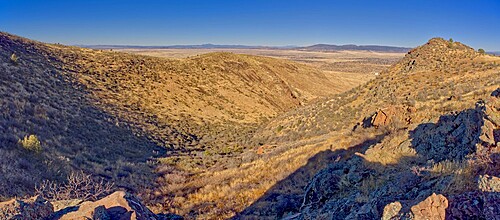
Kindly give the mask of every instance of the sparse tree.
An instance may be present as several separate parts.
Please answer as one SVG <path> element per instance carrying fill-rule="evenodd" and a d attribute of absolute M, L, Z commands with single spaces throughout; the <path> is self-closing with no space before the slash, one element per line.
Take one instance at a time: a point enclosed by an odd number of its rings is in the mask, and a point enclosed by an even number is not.
<path fill-rule="evenodd" d="M 485 50 L 481 48 L 479 48 L 478 51 L 480 54 L 485 54 Z"/>

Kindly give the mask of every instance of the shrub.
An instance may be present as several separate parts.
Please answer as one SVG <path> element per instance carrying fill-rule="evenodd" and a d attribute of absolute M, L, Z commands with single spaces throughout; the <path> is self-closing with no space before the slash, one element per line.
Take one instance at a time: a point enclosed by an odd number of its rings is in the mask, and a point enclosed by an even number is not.
<path fill-rule="evenodd" d="M 479 51 L 478 52 L 481 54 L 485 54 L 485 50 L 481 48 L 477 50 Z"/>
<path fill-rule="evenodd" d="M 62 183 L 57 183 L 52 181 L 44 180 L 41 184 L 36 186 L 35 189 L 36 194 L 40 195 L 47 199 L 56 201 L 59 200 L 68 200 L 72 199 L 91 200 L 97 200 L 105 196 L 110 193 L 114 187 L 114 183 L 106 182 L 102 179 L 96 179 L 89 175 L 82 172 L 73 172 L 67 177 L 66 182 Z"/>
<path fill-rule="evenodd" d="M 448 46 L 449 48 L 453 48 L 453 44 L 454 42 L 452 38 L 450 38 L 448 42 Z"/>
<path fill-rule="evenodd" d="M 17 65 L 18 63 L 18 59 L 19 59 L 17 55 L 14 53 L 10 56 L 10 58 L 11 62 Z"/>
<path fill-rule="evenodd" d="M 36 135 L 28 135 L 18 141 L 18 143 L 19 145 L 25 149 L 36 153 L 40 153 L 42 149 L 41 147 L 41 143 Z"/>

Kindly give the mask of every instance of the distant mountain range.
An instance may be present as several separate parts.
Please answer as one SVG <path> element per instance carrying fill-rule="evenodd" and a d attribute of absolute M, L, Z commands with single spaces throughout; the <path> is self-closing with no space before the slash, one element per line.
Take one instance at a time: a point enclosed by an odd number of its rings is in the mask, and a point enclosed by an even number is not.
<path fill-rule="evenodd" d="M 77 46 L 95 49 L 291 49 L 295 50 L 316 51 L 338 51 L 347 50 L 364 51 L 387 52 L 397 52 L 404 53 L 408 52 L 412 48 L 391 46 L 371 45 L 352 45 L 354 44 L 342 45 L 317 44 L 310 46 L 301 47 L 297 46 L 259 46 L 237 45 L 228 45 L 206 44 L 202 44 L 200 45 L 182 45 L 160 46 L 147 46 L 125 45 L 77 45 Z"/>

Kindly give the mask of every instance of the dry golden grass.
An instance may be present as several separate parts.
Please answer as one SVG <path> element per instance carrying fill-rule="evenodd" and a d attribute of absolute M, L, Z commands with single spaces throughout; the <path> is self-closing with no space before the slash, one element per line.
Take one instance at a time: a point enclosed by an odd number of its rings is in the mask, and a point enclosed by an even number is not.
<path fill-rule="evenodd" d="M 334 158 L 321 158 L 310 167 L 311 159 L 323 152 L 342 151 L 348 156 L 356 155 L 380 173 L 392 169 L 408 170 L 418 155 L 410 148 L 407 132 L 422 123 L 436 122 L 440 115 L 471 108 L 479 98 L 487 97 L 500 83 L 500 58 L 479 54 L 459 43 L 448 44 L 439 40 L 431 40 L 428 45 L 418 48 L 376 78 L 372 71 L 380 71 L 401 54 L 365 54 L 356 52 L 328 53 L 293 51 L 250 51 L 262 55 L 285 58 L 305 63 L 299 64 L 288 60 L 220 52 L 199 55 L 196 50 L 191 57 L 171 59 L 37 43 L 1 33 L 2 61 L 8 61 L 12 52 L 4 48 L 17 50 L 19 65 L 2 65 L 8 74 L 1 75 L 8 84 L 2 85 L 2 116 L 13 120 L 2 120 L 0 125 L 9 129 L 3 135 L 8 145 L 34 130 L 48 150 L 36 164 L 43 164 L 52 152 L 58 160 L 47 160 L 51 165 L 61 163 L 68 167 L 82 167 L 123 183 L 141 176 L 147 179 L 154 176 L 150 169 L 153 164 L 144 164 L 157 145 L 169 148 L 165 158 L 150 161 L 156 166 L 157 185 L 142 194 L 156 211 L 181 213 L 188 218 L 214 219 L 231 217 L 259 199 L 271 189 L 300 169 L 303 178 L 279 190 L 296 194 L 301 194 L 310 177 Z M 352 129 L 379 109 L 397 105 L 415 108 L 410 121 L 381 128 Z M 472 168 L 465 165 L 442 161 L 431 168 L 433 175 L 453 177 L 449 190 L 458 185 L 467 186 Z M 384 184 L 388 176 L 379 179 L 369 178 L 352 189 L 363 193 L 358 201 L 367 201 L 369 192 Z M 9 161 L 21 154 L 15 148 L 0 149 L 4 157 Z M 131 51 L 164 57 L 163 51 Z M 16 162 L 16 166 L 39 170 L 31 164 Z M 383 141 L 365 143 L 383 134 Z M 81 152 L 81 155 L 68 158 L 73 152 Z M 362 152 L 352 146 L 368 148 Z"/>

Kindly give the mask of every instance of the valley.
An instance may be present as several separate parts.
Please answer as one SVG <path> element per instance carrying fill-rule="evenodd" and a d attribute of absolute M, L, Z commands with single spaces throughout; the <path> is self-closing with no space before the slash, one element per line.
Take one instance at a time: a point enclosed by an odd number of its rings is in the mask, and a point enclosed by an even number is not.
<path fill-rule="evenodd" d="M 172 213 L 188 219 L 298 219 L 403 218 L 422 215 L 427 199 L 446 199 L 446 213 L 453 216 L 487 218 L 494 217 L 500 200 L 494 184 L 500 171 L 498 144 L 500 140 L 500 57 L 484 54 L 462 43 L 435 38 L 405 54 L 362 51 L 312 51 L 256 49 L 116 49 L 112 51 L 43 43 L 2 32 L 0 36 L 0 142 L 1 170 L 0 199 L 33 196 L 36 187 L 46 179 L 60 184 L 73 172 L 85 172 L 97 180 L 112 183 L 115 189 L 137 195 L 153 213 Z M 484 205 L 470 212 L 462 211 L 471 196 Z"/>

